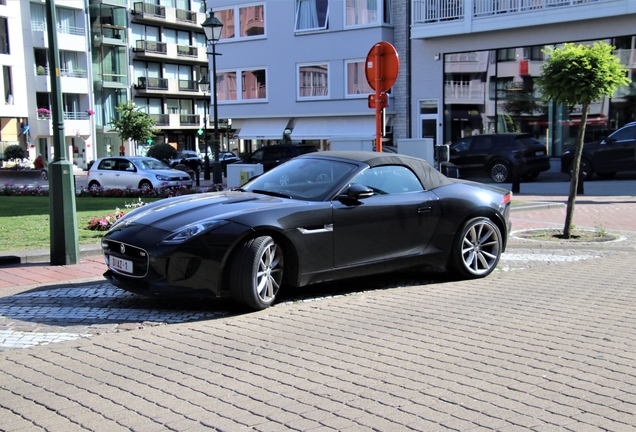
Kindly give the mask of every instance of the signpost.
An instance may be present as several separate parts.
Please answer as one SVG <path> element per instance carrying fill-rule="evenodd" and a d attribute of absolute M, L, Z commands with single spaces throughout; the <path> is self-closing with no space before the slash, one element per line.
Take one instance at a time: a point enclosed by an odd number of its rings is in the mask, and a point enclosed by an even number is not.
<path fill-rule="evenodd" d="M 374 45 L 369 52 L 366 59 L 365 76 L 371 88 L 375 90 L 375 94 L 370 94 L 368 102 L 371 109 L 375 109 L 376 119 L 376 152 L 382 152 L 382 137 L 384 134 L 383 111 L 388 105 L 388 95 L 385 93 L 395 84 L 399 70 L 399 58 L 396 49 L 392 44 L 382 41 Z"/>

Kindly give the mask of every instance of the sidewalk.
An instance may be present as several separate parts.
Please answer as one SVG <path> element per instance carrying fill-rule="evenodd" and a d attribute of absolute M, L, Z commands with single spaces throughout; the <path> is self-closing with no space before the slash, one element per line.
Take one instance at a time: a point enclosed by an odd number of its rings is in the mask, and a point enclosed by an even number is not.
<path fill-rule="evenodd" d="M 80 263 L 73 265 L 53 266 L 49 265 L 49 250 L 24 251 L 16 254 L 21 262 L 0 267 L 0 290 L 15 288 L 23 289 L 47 284 L 64 283 L 78 283 L 104 280 L 102 275 L 107 270 L 99 245 L 80 246 Z M 630 240 L 623 245 L 634 248 L 636 234 L 636 196 L 607 196 L 585 195 L 577 197 L 574 215 L 574 223 L 577 228 L 600 229 L 622 233 L 630 233 Z M 565 220 L 567 195 L 542 195 L 526 194 L 522 192 L 513 198 L 517 203 L 512 210 L 511 218 L 513 231 L 538 228 L 562 228 Z M 551 183 L 547 183 L 542 185 L 544 190 L 549 190 Z M 533 247 L 532 244 L 525 243 L 521 247 Z M 519 243 L 513 246 L 519 247 Z"/>

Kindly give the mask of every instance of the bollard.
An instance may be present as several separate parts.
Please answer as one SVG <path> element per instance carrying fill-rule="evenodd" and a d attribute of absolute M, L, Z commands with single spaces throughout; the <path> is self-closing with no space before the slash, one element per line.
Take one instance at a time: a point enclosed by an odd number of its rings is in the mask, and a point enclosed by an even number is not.
<path fill-rule="evenodd" d="M 520 193 L 520 183 L 519 168 L 518 164 L 513 164 L 512 171 L 512 189 L 511 191 L 515 194 Z"/>
<path fill-rule="evenodd" d="M 577 195 L 584 195 L 584 178 L 585 176 L 583 171 L 581 168 L 583 167 L 579 167 L 579 175 L 577 185 Z"/>
<path fill-rule="evenodd" d="M 199 187 L 200 185 L 200 170 L 196 169 L 198 170 L 194 170 L 195 181 L 196 187 Z"/>

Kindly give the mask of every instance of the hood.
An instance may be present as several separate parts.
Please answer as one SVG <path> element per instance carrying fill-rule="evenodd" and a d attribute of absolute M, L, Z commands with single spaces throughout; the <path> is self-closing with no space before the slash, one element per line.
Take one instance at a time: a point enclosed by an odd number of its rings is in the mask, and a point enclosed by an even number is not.
<path fill-rule="evenodd" d="M 243 214 L 275 207 L 277 209 L 291 206 L 306 205 L 305 202 L 246 192 L 231 191 L 188 195 L 165 199 L 136 209 L 123 217 L 113 228 L 113 230 L 121 229 L 131 224 L 152 226 L 154 228 L 168 231 L 172 231 L 176 229 L 198 221 L 209 219 L 231 220 Z"/>

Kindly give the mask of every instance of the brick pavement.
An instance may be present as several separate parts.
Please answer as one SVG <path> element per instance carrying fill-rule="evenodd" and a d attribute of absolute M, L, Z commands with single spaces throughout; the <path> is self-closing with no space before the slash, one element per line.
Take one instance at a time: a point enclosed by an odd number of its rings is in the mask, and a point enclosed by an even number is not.
<path fill-rule="evenodd" d="M 412 430 L 510 431 L 527 430 L 636 430 L 636 318 L 632 309 L 636 301 L 634 253 L 621 253 L 616 256 L 492 275 L 478 281 L 450 281 L 423 286 L 404 286 L 306 302 L 287 303 L 259 312 L 212 320 L 164 326 L 0 353 L 0 430 L 236 430 L 389 431 Z"/>

